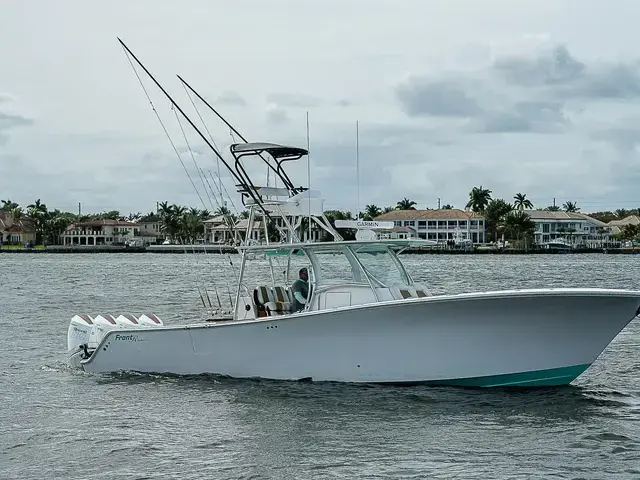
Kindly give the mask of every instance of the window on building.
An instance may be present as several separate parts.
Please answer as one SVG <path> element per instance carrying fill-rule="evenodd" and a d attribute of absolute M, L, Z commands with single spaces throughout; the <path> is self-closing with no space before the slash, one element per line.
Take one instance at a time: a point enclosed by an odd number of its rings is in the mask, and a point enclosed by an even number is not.
<path fill-rule="evenodd" d="M 437 221 L 428 221 L 427 224 L 429 229 L 436 229 L 437 227 Z"/>

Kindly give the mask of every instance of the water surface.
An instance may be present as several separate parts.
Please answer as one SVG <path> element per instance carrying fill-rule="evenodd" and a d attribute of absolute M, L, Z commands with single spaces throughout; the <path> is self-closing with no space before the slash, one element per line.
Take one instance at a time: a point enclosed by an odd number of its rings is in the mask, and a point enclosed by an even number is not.
<path fill-rule="evenodd" d="M 188 377 L 131 374 L 93 375 L 70 370 L 64 363 L 67 324 L 74 313 L 157 313 L 168 324 L 183 323 L 203 316 L 197 284 L 218 285 L 223 302 L 234 274 L 227 255 L 101 254 L 84 255 L 0 254 L 0 331 L 0 479 L 255 478 L 283 479 L 314 478 L 449 478 L 494 479 L 530 478 L 639 479 L 640 471 L 640 319 L 631 323 L 583 376 L 568 388 L 521 392 L 424 387 L 398 387 L 232 380 L 210 376 Z M 475 290 L 560 286 L 589 286 L 640 289 L 640 256 L 615 255 L 487 256 L 405 255 L 404 260 L 411 275 L 437 292 L 454 293 Z"/>

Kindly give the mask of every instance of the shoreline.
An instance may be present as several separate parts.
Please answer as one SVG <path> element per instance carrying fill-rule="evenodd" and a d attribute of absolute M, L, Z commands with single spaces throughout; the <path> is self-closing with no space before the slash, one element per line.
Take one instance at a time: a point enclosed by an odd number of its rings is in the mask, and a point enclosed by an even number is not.
<path fill-rule="evenodd" d="M 26 248 L 0 247 L 0 254 L 8 253 L 67 254 L 130 253 L 184 254 L 237 254 L 235 247 L 216 245 L 151 245 L 146 247 L 95 246 L 52 246 L 36 248 Z M 509 250 L 481 249 L 468 251 L 438 248 L 413 248 L 409 247 L 401 253 L 407 255 L 559 255 L 592 254 L 596 253 L 601 254 L 628 255 L 640 254 L 640 249 L 623 248 L 609 249 L 550 250 Z"/>

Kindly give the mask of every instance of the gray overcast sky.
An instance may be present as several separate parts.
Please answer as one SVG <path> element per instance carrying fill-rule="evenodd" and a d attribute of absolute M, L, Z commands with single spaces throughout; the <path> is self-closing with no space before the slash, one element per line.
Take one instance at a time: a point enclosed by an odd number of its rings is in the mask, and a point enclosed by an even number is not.
<path fill-rule="evenodd" d="M 181 74 L 222 112 L 248 139 L 306 145 L 305 111 L 311 116 L 311 184 L 327 197 L 326 208 L 356 209 L 355 122 L 360 121 L 361 204 L 393 205 L 404 196 L 417 200 L 420 208 L 437 206 L 437 198 L 463 208 L 472 186 L 482 185 L 508 200 L 517 192 L 526 193 L 536 205 L 575 200 L 584 211 L 640 207 L 640 46 L 640 2 L 635 0 L 581 1 L 448 0 L 286 1 L 282 0 L 186 1 L 52 1 L 2 0 L 0 7 L 0 197 L 27 204 L 39 197 L 52 208 L 75 210 L 81 201 L 84 211 L 118 210 L 148 212 L 162 200 L 198 206 L 200 202 L 152 111 L 116 37 L 122 39 L 190 113 L 194 111 L 175 74 Z M 182 152 L 185 144 L 172 111 L 157 89 L 144 79 L 157 108 Z M 218 145 L 226 151 L 232 140 L 228 131 L 208 113 L 205 117 Z M 188 135 L 201 167 L 216 170 L 213 157 L 193 134 Z M 306 184 L 306 163 L 295 168 L 296 183 Z M 185 165 L 193 165 L 190 155 L 184 154 Z"/>

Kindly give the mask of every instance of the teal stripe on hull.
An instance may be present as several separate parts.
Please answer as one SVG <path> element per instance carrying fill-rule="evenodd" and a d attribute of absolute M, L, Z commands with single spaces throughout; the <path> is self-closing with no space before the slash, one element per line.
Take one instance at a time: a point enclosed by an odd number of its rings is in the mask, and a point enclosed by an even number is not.
<path fill-rule="evenodd" d="M 489 376 L 473 377 L 457 379 L 448 379 L 426 382 L 431 385 L 439 385 L 469 387 L 547 387 L 567 385 L 584 372 L 591 364 L 582 364 L 573 366 L 542 370 L 524 372 Z"/>

